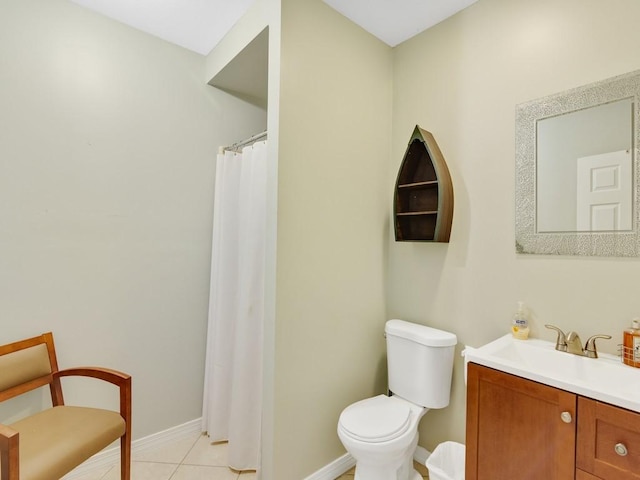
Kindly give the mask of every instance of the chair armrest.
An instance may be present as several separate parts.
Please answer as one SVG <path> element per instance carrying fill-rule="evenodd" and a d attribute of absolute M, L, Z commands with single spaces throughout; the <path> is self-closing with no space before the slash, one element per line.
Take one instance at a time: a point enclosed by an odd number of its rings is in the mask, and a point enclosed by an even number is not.
<path fill-rule="evenodd" d="M 15 430 L 5 425 L 0 424 L 0 474 L 2 479 L 15 480 L 19 480 L 19 433 Z"/>
<path fill-rule="evenodd" d="M 6 425 L 2 424 L 0 424 L 0 447 L 3 447 L 5 444 L 7 442 L 12 438 L 17 435 L 18 435 L 18 432 L 10 427 Z"/>
<path fill-rule="evenodd" d="M 131 435 L 131 405 L 132 401 L 131 382 L 131 376 L 125 373 L 106 368 L 98 367 L 89 367 L 85 366 L 60 370 L 52 374 L 58 382 L 61 377 L 72 376 L 83 376 L 103 380 L 118 386 L 120 391 L 120 413 L 126 423 L 127 435 Z"/>
<path fill-rule="evenodd" d="M 115 370 L 99 367 L 79 367 L 75 368 L 71 368 L 58 371 L 52 374 L 57 377 L 74 376 L 82 376 L 100 379 L 121 387 L 125 386 L 130 383 L 130 375 Z"/>

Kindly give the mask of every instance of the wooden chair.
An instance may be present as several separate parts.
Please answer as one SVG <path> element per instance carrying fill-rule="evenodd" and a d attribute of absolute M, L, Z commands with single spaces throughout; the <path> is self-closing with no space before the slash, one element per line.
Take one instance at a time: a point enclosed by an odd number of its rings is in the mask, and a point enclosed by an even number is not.
<path fill-rule="evenodd" d="M 90 457 L 119 438 L 121 449 L 121 480 L 130 480 L 131 428 L 131 377 L 126 374 L 105 368 L 85 367 L 59 370 L 57 361 L 52 333 L 46 333 L 36 337 L 0 346 L 0 402 L 4 401 L 48 384 L 51 393 L 52 407 L 22 419 L 10 425 L 0 424 L 0 480 L 57 480 Z M 68 376 L 80 376 L 96 378 L 119 386 L 120 400 L 120 412 L 85 407 L 65 406 L 60 378 Z"/>

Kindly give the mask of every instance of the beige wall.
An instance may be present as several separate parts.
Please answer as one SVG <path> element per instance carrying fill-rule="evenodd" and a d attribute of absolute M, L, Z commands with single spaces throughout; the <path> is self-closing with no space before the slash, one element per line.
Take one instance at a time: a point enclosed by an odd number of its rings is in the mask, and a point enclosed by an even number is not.
<path fill-rule="evenodd" d="M 576 329 L 583 337 L 598 333 L 612 334 L 614 339 L 599 346 L 613 353 L 624 328 L 640 310 L 636 286 L 640 284 L 640 263 L 634 259 L 580 258 L 537 256 L 517 256 L 514 251 L 514 113 L 516 104 L 640 68 L 640 32 L 637 27 L 640 4 L 633 0 L 600 1 L 596 0 L 481 0 L 459 14 L 394 49 L 393 147 L 386 189 L 392 185 L 408 139 L 415 123 L 432 132 L 445 156 L 453 178 L 455 193 L 455 211 L 450 245 L 392 243 L 388 253 L 388 316 L 421 322 L 456 332 L 461 345 L 478 346 L 506 333 L 518 300 L 524 300 L 533 311 L 532 336 L 553 340 L 554 334 L 544 330 L 544 323 L 554 323 L 567 330 Z M 430 412 L 422 419 L 420 444 L 430 450 L 446 438 L 464 442 L 465 403 L 462 362 L 460 358 L 455 367 L 454 395 L 450 408 Z"/>
<path fill-rule="evenodd" d="M 205 64 L 205 78 L 208 82 L 227 66 L 255 37 L 267 27 L 275 28 L 274 37 L 279 35 L 279 2 L 275 0 L 256 0 L 248 10 L 212 50 L 206 57 Z"/>
<path fill-rule="evenodd" d="M 382 328 L 385 320 L 384 280 L 388 218 L 387 163 L 390 151 L 391 111 L 391 50 L 318 0 L 285 0 L 282 5 L 282 33 L 277 268 L 275 351 L 275 395 L 274 478 L 281 480 L 300 480 L 345 453 L 336 435 L 337 419 L 342 409 L 353 401 L 381 392 L 385 387 Z"/>
<path fill-rule="evenodd" d="M 0 343 L 8 342 L 52 329 L 57 341 L 61 367 L 92 363 L 120 369 L 133 374 L 134 437 L 138 438 L 200 417 L 209 278 L 214 159 L 219 144 L 228 144 L 262 128 L 266 113 L 205 85 L 205 58 L 89 12 L 65 0 L 3 0 L 0 18 Z M 84 387 L 74 382 L 68 392 L 68 400 L 116 405 L 115 400 L 103 401 L 93 383 Z M 34 397 L 0 411 L 0 420 L 40 407 L 41 397 Z"/>

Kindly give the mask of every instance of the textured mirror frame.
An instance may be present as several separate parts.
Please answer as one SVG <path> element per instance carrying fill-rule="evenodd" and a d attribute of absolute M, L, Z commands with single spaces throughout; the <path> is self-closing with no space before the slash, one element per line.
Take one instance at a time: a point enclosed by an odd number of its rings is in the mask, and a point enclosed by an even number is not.
<path fill-rule="evenodd" d="M 515 226 L 515 252 L 524 254 L 576 255 L 622 257 L 640 256 L 640 236 L 639 232 L 640 218 L 640 174 L 638 150 L 640 143 L 640 117 L 638 103 L 640 96 L 640 71 L 636 71 L 516 106 L 516 141 Z M 536 225 L 536 184 L 537 180 L 536 169 L 537 122 L 543 119 L 619 100 L 633 97 L 633 187 L 633 213 L 632 230 L 615 232 L 582 232 L 538 233 Z"/>

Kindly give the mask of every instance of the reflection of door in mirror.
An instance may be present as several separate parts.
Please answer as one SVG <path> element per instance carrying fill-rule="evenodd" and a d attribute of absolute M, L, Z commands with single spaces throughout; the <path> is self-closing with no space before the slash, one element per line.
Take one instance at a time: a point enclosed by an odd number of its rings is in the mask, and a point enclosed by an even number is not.
<path fill-rule="evenodd" d="M 577 158 L 577 231 L 619 231 L 632 229 L 632 182 L 631 153 L 629 149 L 620 151 Z"/>
<path fill-rule="evenodd" d="M 615 101 L 538 120 L 536 126 L 536 179 L 537 233 L 593 231 L 583 225 L 577 226 L 577 201 L 578 186 L 576 182 L 578 159 L 609 154 L 613 152 L 627 151 L 632 152 L 633 144 L 633 97 Z M 595 231 L 630 230 L 630 223 L 619 223 L 613 228 L 603 226 L 606 208 L 593 209 L 600 225 Z M 625 201 L 630 206 L 633 200 L 632 189 L 631 162 L 628 170 L 619 170 L 622 182 L 629 182 L 628 197 Z M 600 184 L 612 175 L 611 171 L 600 170 L 593 172 Z M 632 220 L 630 212 L 628 222 Z"/>

